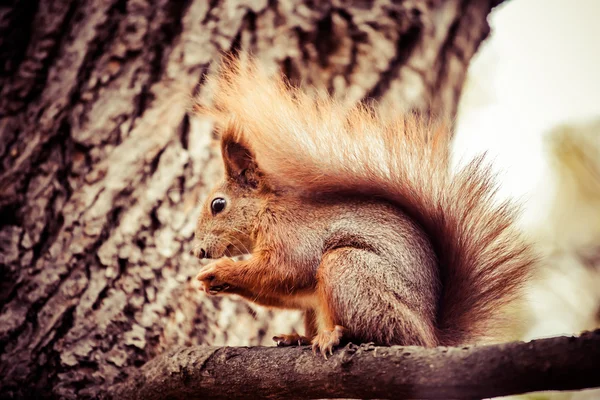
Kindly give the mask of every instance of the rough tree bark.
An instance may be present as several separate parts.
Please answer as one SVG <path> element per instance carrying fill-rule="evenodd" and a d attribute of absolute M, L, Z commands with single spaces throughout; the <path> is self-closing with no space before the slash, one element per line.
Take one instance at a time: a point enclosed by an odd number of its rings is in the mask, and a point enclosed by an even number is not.
<path fill-rule="evenodd" d="M 211 63 L 223 51 L 240 48 L 252 51 L 265 63 L 281 67 L 293 82 L 327 88 L 334 95 L 352 103 L 366 97 L 387 101 L 393 99 L 407 108 L 453 115 L 469 61 L 489 30 L 485 17 L 498 0 L 396 1 L 336 1 L 332 2 L 245 0 L 55 0 L 13 0 L 0 5 L 0 383 L 2 397 L 19 397 L 35 394 L 54 397 L 94 397 L 156 355 L 175 345 L 267 345 L 272 334 L 298 325 L 298 316 L 292 313 L 276 313 L 229 299 L 217 300 L 205 297 L 189 282 L 200 264 L 189 255 L 198 199 L 220 169 L 208 124 L 186 113 L 186 95 L 203 92 L 202 78 L 211 71 Z"/>

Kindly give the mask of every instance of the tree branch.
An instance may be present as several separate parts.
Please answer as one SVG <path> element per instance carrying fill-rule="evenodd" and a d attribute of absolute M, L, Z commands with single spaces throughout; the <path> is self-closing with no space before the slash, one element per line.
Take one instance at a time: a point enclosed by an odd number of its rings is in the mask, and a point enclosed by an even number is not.
<path fill-rule="evenodd" d="M 313 354 L 308 347 L 281 348 L 273 347 L 191 347 L 174 350 L 156 358 L 142 367 L 137 375 L 112 388 L 111 397 L 121 399 L 184 399 L 188 398 L 215 399 L 266 399 L 339 398 L 408 398 L 431 399 L 476 399 L 544 390 L 575 390 L 600 386 L 600 330 L 577 337 L 563 337 L 485 346 L 471 346 L 459 348 L 384 347 L 347 345 L 327 360 Z"/>

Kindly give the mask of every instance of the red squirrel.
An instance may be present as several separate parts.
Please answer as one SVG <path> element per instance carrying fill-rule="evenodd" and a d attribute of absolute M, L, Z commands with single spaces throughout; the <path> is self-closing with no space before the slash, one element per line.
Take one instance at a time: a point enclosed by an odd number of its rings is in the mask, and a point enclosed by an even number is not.
<path fill-rule="evenodd" d="M 450 130 L 412 115 L 384 117 L 364 105 L 349 107 L 325 95 L 311 95 L 289 85 L 282 77 L 271 77 L 260 65 L 229 60 L 214 80 L 215 94 L 211 105 L 197 105 L 197 112 L 214 118 L 219 129 L 225 177 L 212 191 L 202 207 L 196 230 L 195 254 L 200 258 L 219 259 L 204 267 L 197 277 L 208 294 L 236 294 L 263 306 L 304 310 L 306 335 L 290 334 L 273 337 L 279 345 L 311 344 L 326 357 L 343 340 L 389 345 L 454 346 L 500 339 L 505 323 L 503 307 L 516 301 L 536 259 L 514 224 L 516 209 L 511 203 L 494 204 L 495 186 L 490 169 L 481 156 L 456 172 L 450 166 Z M 228 257 L 249 253 L 250 258 L 237 262 Z"/>

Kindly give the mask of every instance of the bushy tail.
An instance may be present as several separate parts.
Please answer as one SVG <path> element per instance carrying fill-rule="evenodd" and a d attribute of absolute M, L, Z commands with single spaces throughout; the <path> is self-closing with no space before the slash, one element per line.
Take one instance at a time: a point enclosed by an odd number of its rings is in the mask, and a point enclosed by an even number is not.
<path fill-rule="evenodd" d="M 503 307 L 517 298 L 520 288 L 528 276 L 534 258 L 514 227 L 515 210 L 508 202 L 497 206 L 493 198 L 496 189 L 490 171 L 480 157 L 456 173 L 450 167 L 450 135 L 444 127 L 424 122 L 415 116 L 399 116 L 393 119 L 378 117 L 374 111 L 362 106 L 347 107 L 325 95 L 308 95 L 299 90 L 291 88 L 281 79 L 270 76 L 256 64 L 228 61 L 214 82 L 216 89 L 212 106 L 200 106 L 201 112 L 214 115 L 225 125 L 223 133 L 236 135 L 252 149 L 260 169 L 275 187 L 285 188 L 301 196 L 317 197 L 340 192 L 357 193 L 385 198 L 395 203 L 420 224 L 430 237 L 439 260 L 443 289 L 437 322 L 439 343 L 443 345 L 455 345 L 495 338 L 503 323 L 501 319 Z M 243 129 L 227 129 L 231 122 Z"/>

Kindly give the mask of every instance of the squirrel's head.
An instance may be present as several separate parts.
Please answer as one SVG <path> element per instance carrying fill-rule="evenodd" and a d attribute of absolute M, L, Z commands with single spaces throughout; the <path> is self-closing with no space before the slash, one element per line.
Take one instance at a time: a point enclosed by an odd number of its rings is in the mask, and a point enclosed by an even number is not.
<path fill-rule="evenodd" d="M 250 253 L 254 245 L 254 232 L 258 222 L 258 217 L 265 204 L 265 195 L 266 186 L 263 181 L 261 173 L 249 148 L 237 140 L 231 135 L 226 134 L 222 139 L 221 145 L 222 155 L 225 166 L 225 180 L 212 189 L 202 207 L 201 214 L 198 220 L 195 234 L 196 240 L 194 247 L 194 252 L 197 257 L 214 259 L 226 256 L 235 256 Z"/>

